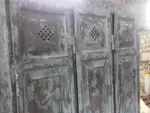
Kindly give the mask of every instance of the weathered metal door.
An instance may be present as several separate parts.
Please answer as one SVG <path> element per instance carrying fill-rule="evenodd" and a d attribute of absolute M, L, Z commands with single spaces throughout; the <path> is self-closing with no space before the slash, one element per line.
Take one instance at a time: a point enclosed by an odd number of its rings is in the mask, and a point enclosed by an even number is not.
<path fill-rule="evenodd" d="M 17 10 L 19 17 L 16 29 L 18 33 L 18 39 L 14 38 L 15 41 L 14 48 L 16 55 L 16 74 L 20 78 L 18 83 L 19 87 L 18 112 L 21 113 L 95 113 L 138 113 L 138 93 L 138 55 L 138 40 L 136 40 L 136 34 L 134 22 L 134 19 L 117 14 L 114 22 L 109 11 L 103 9 L 87 7 L 81 8 L 75 8 L 71 9 L 63 7 L 55 7 L 36 5 L 26 4 Z M 113 24 L 115 27 L 115 34 L 111 34 Z M 114 35 L 114 38 L 111 37 Z"/>
<path fill-rule="evenodd" d="M 20 17 L 20 21 L 17 26 L 20 32 L 19 42 L 21 42 L 21 45 L 15 49 L 19 48 L 21 59 L 16 59 L 18 63 L 16 70 L 18 70 L 17 73 L 19 76 L 19 99 L 18 103 L 19 109 L 19 113 L 74 113 L 74 95 L 75 97 L 74 90 L 74 84 L 73 65 L 72 54 L 73 56 L 72 45 L 72 35 L 71 18 L 72 12 L 70 9 L 58 7 L 44 7 L 36 5 L 35 6 L 26 4 L 17 12 Z"/>
<path fill-rule="evenodd" d="M 139 71 L 138 50 L 138 41 L 136 34 L 135 20 L 129 16 L 125 14 L 121 13 L 123 14 L 116 13 L 115 20 L 115 47 L 114 60 L 115 65 L 116 83 L 115 87 L 116 91 L 116 113 L 138 113 L 139 111 L 139 99 L 138 95 L 139 89 L 138 85 L 139 83 Z"/>
<path fill-rule="evenodd" d="M 113 113 L 113 103 L 112 72 L 111 48 L 110 43 L 111 45 L 110 28 L 110 13 L 106 11 L 103 10 L 105 9 L 97 9 L 88 7 L 86 8 L 81 8 L 75 9 L 75 23 L 76 33 L 75 31 L 76 37 L 76 56 L 77 72 L 78 82 L 77 80 L 78 88 L 78 99 L 79 113 Z"/>

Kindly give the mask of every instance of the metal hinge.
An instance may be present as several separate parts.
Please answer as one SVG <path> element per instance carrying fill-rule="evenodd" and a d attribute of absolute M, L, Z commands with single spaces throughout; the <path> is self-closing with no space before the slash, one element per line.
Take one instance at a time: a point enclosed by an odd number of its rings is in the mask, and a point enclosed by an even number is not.
<path fill-rule="evenodd" d="M 71 45 L 71 52 L 74 60 L 76 57 L 76 50 L 75 45 Z"/>
<path fill-rule="evenodd" d="M 114 37 L 114 35 L 112 35 L 111 38 L 111 49 L 114 50 L 115 50 Z"/>
<path fill-rule="evenodd" d="M 73 47 L 73 59 L 76 60 L 76 49 L 74 44 Z"/>
<path fill-rule="evenodd" d="M 73 46 L 73 54 L 77 53 L 76 52 L 76 49 L 74 44 Z"/>

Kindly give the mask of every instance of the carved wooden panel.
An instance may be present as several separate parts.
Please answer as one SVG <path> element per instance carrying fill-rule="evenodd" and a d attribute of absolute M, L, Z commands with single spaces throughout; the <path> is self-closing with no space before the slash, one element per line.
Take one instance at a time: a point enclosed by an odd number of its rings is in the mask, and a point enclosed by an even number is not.
<path fill-rule="evenodd" d="M 95 10 L 91 10 L 90 8 L 86 9 L 83 9 L 75 11 L 76 39 L 76 54 L 77 72 L 78 82 L 77 80 L 78 86 L 78 94 L 79 100 L 78 98 L 79 113 L 109 113 L 109 112 L 113 113 L 113 98 L 112 81 L 112 77 L 111 56 L 110 44 L 109 29 L 109 15 L 110 14 L 105 11 L 99 9 Z"/>

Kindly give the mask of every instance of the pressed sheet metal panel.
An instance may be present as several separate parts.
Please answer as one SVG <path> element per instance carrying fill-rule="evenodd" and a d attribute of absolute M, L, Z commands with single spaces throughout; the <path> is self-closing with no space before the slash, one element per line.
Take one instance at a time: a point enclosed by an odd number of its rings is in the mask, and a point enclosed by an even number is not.
<path fill-rule="evenodd" d="M 135 47 L 136 40 L 135 37 L 136 39 L 135 31 L 134 20 L 132 18 L 124 17 L 118 17 L 115 23 L 116 24 L 116 28 L 115 31 L 116 29 L 116 34 L 114 34 L 118 37 L 116 39 L 115 37 L 115 42 L 116 48 L 122 49 L 126 49 L 130 48 L 131 49 Z"/>
<path fill-rule="evenodd" d="M 91 10 L 90 8 L 86 9 L 79 9 L 75 10 L 75 18 L 76 40 L 76 58 L 77 62 L 78 92 L 78 99 L 79 113 L 113 113 L 113 101 L 112 82 L 112 72 L 111 61 L 110 46 L 109 27 L 109 13 L 101 11 L 100 9 L 95 10 Z"/>
<path fill-rule="evenodd" d="M 18 70 L 19 80 L 18 86 L 19 88 L 19 103 L 18 101 L 19 106 L 18 111 L 21 113 L 74 113 L 75 109 L 75 103 L 74 99 L 75 95 L 74 90 L 74 85 L 73 62 L 73 57 L 72 38 L 72 34 L 71 13 L 70 9 L 67 9 L 59 7 L 49 7 L 49 10 L 45 11 L 39 8 L 40 10 L 36 6 L 36 9 L 29 7 L 31 8 L 25 7 L 21 8 L 21 33 L 22 37 L 20 37 L 21 44 L 20 49 L 22 52 L 22 56 L 24 59 L 24 61 L 20 62 L 16 70 Z"/>
<path fill-rule="evenodd" d="M 116 103 L 117 101 L 116 107 L 117 113 L 138 113 L 139 109 L 138 107 L 139 101 L 138 93 L 139 89 L 138 88 L 139 80 L 138 65 L 139 67 L 138 58 L 138 48 L 137 43 L 138 45 L 137 39 L 135 25 L 135 20 L 130 17 L 126 15 L 124 15 L 118 14 L 115 19 L 115 62 L 116 83 Z"/>
<path fill-rule="evenodd" d="M 51 8 L 47 9 L 50 11 L 46 12 L 42 11 L 30 10 L 26 8 L 22 8 L 21 11 L 21 23 L 20 23 L 22 27 L 21 32 L 21 37 L 20 41 L 22 44 L 20 49 L 21 49 L 23 55 L 30 55 L 34 56 L 46 54 L 49 55 L 54 55 L 67 54 L 67 42 L 69 39 L 67 38 L 70 38 L 69 33 L 70 33 L 70 29 L 68 30 L 67 26 L 71 19 L 70 13 L 71 15 L 71 10 L 65 10 L 60 8 L 60 9 Z"/>
<path fill-rule="evenodd" d="M 25 83 L 24 84 L 24 109 L 26 113 L 28 112 L 31 113 L 71 113 L 72 103 L 72 91 L 71 87 L 72 81 L 71 77 L 68 72 L 68 67 L 66 66 L 59 66 L 61 67 L 57 67 L 38 69 L 33 69 L 29 71 L 25 71 L 24 74 Z"/>
<path fill-rule="evenodd" d="M 117 64 L 116 70 L 116 74 L 118 77 L 118 79 L 116 79 L 117 83 L 117 87 L 116 87 L 118 95 L 117 97 L 118 107 L 118 111 L 122 113 L 131 113 L 135 112 L 136 108 L 135 110 L 136 104 L 135 106 L 136 102 L 135 100 L 136 98 L 136 85 L 135 85 L 137 81 L 136 80 L 136 74 L 137 76 L 136 71 L 137 62 L 135 56 L 136 55 L 133 55 L 129 56 L 119 56 L 117 59 L 117 61 L 116 66 Z"/>

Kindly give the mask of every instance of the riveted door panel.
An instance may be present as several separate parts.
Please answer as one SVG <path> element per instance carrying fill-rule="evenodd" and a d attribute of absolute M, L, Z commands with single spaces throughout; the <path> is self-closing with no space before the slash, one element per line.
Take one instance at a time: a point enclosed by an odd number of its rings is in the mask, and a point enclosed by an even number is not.
<path fill-rule="evenodd" d="M 77 80 L 78 86 L 78 99 L 79 113 L 113 113 L 113 102 L 112 83 L 112 74 L 111 59 L 110 38 L 109 31 L 110 33 L 109 26 L 110 23 L 109 18 L 109 13 L 106 12 L 99 9 L 95 10 L 91 10 L 90 8 L 86 9 L 76 9 L 75 12 L 75 25 L 76 33 L 75 31 L 76 37 L 76 54 L 77 72 L 78 82 Z"/>
<path fill-rule="evenodd" d="M 115 59 L 115 64 L 116 82 L 116 87 L 115 85 L 116 91 L 116 107 L 117 113 L 138 113 L 139 100 L 138 93 L 139 75 L 139 71 L 138 50 L 138 40 L 136 34 L 136 30 L 135 21 L 131 16 L 123 14 L 116 14 L 115 23 L 115 51 L 114 55 Z"/>

